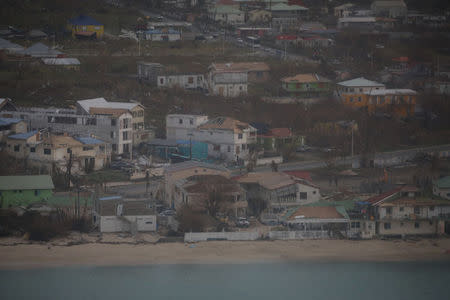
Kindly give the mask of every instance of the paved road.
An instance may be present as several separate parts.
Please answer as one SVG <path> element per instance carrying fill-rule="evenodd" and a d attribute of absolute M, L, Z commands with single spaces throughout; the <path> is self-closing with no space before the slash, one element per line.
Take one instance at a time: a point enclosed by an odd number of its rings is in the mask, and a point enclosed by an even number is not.
<path fill-rule="evenodd" d="M 387 165 L 385 166 L 400 164 L 412 159 L 419 153 L 427 153 L 431 154 L 439 152 L 441 156 L 450 157 L 450 144 L 445 145 L 414 148 L 412 149 L 383 152 L 375 153 L 371 159 L 374 160 L 375 165 Z M 277 169 L 281 171 L 298 170 L 309 170 L 318 168 L 322 168 L 327 166 L 325 161 L 304 161 L 300 162 L 295 162 L 279 164 Z M 337 166 L 357 164 L 360 162 L 361 156 L 356 154 L 353 158 L 350 156 L 338 159 L 334 162 Z M 268 166 L 259 166 L 255 168 L 256 172 L 270 171 L 272 166 Z M 240 171 L 235 169 L 232 173 L 236 175 L 240 173 Z"/>

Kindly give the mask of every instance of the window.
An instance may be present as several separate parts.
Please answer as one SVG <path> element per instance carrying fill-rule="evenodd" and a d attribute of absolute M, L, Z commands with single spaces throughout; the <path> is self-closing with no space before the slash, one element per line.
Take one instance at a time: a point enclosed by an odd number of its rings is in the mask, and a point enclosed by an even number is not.
<path fill-rule="evenodd" d="M 415 222 L 414 227 L 416 228 L 420 228 L 420 223 L 419 222 Z"/>
<path fill-rule="evenodd" d="M 391 229 L 391 223 L 384 223 L 384 229 L 387 230 Z"/>
<path fill-rule="evenodd" d="M 194 80 L 194 78 L 192 77 L 188 77 L 188 82 L 189 84 L 193 84 Z"/>
<path fill-rule="evenodd" d="M 242 91 L 242 86 L 239 86 L 239 90 Z"/>
<path fill-rule="evenodd" d="M 181 119 L 179 119 L 179 124 L 183 124 L 183 120 Z"/>
<path fill-rule="evenodd" d="M 35 153 L 35 149 L 36 151 L 35 147 L 31 147 L 30 150 L 30 152 Z"/>
<path fill-rule="evenodd" d="M 361 102 L 362 101 L 360 96 L 359 98 L 358 96 L 358 102 Z"/>
<path fill-rule="evenodd" d="M 404 224 L 402 221 L 400 224 L 401 228 Z"/>
<path fill-rule="evenodd" d="M 160 84 L 163 85 L 164 85 L 164 78 L 160 78 Z"/>
<path fill-rule="evenodd" d="M 241 146 L 242 150 L 245 150 L 246 146 L 247 145 L 243 144 Z"/>
<path fill-rule="evenodd" d="M 114 139 L 115 135 L 113 131 L 111 131 L 110 134 L 111 139 Z"/>
<path fill-rule="evenodd" d="M 220 145 L 214 145 L 213 148 L 214 151 L 220 151 Z"/>
<path fill-rule="evenodd" d="M 71 149 L 69 148 L 68 147 L 66 152 L 68 153 L 71 153 Z"/>
<path fill-rule="evenodd" d="M 434 206 L 430 206 L 429 210 L 432 211 L 434 211 Z"/>
<path fill-rule="evenodd" d="M 194 124 L 193 119 L 190 119 L 189 121 L 190 125 L 193 125 Z"/>
<path fill-rule="evenodd" d="M 44 154 L 46 155 L 50 155 L 51 153 L 51 149 L 45 148 L 44 149 Z"/>
<path fill-rule="evenodd" d="M 353 97 L 350 97 L 349 100 L 349 102 L 353 102 Z"/>
<path fill-rule="evenodd" d="M 227 146 L 227 152 L 231 152 L 231 146 Z"/>
<path fill-rule="evenodd" d="M 117 120 L 115 119 L 111 119 L 111 126 L 116 126 L 117 122 Z"/>
<path fill-rule="evenodd" d="M 386 213 L 387 215 L 391 215 L 392 213 L 392 207 L 386 207 Z"/>
<path fill-rule="evenodd" d="M 363 88 L 360 88 L 359 91 L 362 92 L 363 92 Z"/>
<path fill-rule="evenodd" d="M 14 152 L 19 152 L 20 150 L 20 145 L 14 145 Z"/>
<path fill-rule="evenodd" d="M 117 144 L 112 144 L 112 151 L 115 151 L 113 152 L 117 151 Z"/>
<path fill-rule="evenodd" d="M 401 212 L 403 212 L 404 211 L 404 207 L 400 207 L 399 210 Z"/>
<path fill-rule="evenodd" d="M 360 228 L 360 222 L 351 222 L 351 228 Z"/>
<path fill-rule="evenodd" d="M 317 192 L 315 191 L 311 192 L 315 195 Z"/>
<path fill-rule="evenodd" d="M 128 140 L 128 132 L 126 131 L 124 132 L 123 133 L 123 140 Z"/>
<path fill-rule="evenodd" d="M 87 151 L 95 149 L 94 148 L 90 146 L 85 146 L 84 148 L 83 146 L 83 151 Z"/>
<path fill-rule="evenodd" d="M 243 138 L 243 134 L 241 133 L 238 134 L 238 139 L 242 139 Z"/>
<path fill-rule="evenodd" d="M 416 207 L 418 206 L 414 207 L 414 214 L 420 214 L 420 207 Z"/>
<path fill-rule="evenodd" d="M 307 199 L 307 192 L 300 192 L 300 199 Z"/>
<path fill-rule="evenodd" d="M 37 196 L 40 194 L 40 190 L 34 190 L 34 195 Z"/>

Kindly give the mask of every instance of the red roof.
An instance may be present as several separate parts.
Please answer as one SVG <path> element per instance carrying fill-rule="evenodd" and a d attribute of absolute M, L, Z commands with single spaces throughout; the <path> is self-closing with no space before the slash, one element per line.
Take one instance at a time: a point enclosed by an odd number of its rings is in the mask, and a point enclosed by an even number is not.
<path fill-rule="evenodd" d="M 307 181 L 312 182 L 312 180 L 309 172 L 305 171 L 284 171 L 284 173 L 288 174 L 288 175 L 296 177 Z"/>
<path fill-rule="evenodd" d="M 292 135 L 292 131 L 288 128 L 272 128 L 265 134 L 264 134 L 260 136 L 267 137 L 273 137 L 282 138 L 291 137 Z"/>
<path fill-rule="evenodd" d="M 276 36 L 276 39 L 279 40 L 296 40 L 297 38 L 297 36 L 295 35 L 280 35 Z"/>
<path fill-rule="evenodd" d="M 377 195 L 366 200 L 368 202 L 371 204 L 375 204 L 386 199 L 387 198 L 394 195 L 402 190 L 402 187 L 397 187 L 387 192 Z"/>

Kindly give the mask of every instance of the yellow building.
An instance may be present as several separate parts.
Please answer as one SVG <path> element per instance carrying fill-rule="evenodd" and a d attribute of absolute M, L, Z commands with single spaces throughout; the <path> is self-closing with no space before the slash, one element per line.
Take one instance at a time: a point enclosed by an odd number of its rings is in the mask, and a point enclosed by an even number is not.
<path fill-rule="evenodd" d="M 390 114 L 396 117 L 402 118 L 414 115 L 415 110 L 416 98 L 417 93 L 415 91 L 408 89 L 386 89 L 383 84 L 365 79 L 364 77 L 354 79 L 337 83 L 335 95 L 340 99 L 343 104 L 359 109 L 366 108 L 368 113 L 372 114 L 376 112 L 382 112 Z"/>
<path fill-rule="evenodd" d="M 100 23 L 94 19 L 88 16 L 81 15 L 68 21 L 68 29 L 72 32 L 72 36 L 82 37 L 89 38 L 102 38 L 104 31 L 104 25 Z"/>

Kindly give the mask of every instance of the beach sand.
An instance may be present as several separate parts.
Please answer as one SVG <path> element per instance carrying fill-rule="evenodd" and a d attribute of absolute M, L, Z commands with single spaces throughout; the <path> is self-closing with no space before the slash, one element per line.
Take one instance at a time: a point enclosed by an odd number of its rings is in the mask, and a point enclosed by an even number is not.
<path fill-rule="evenodd" d="M 0 269 L 20 269 L 71 266 L 106 266 L 129 265 L 174 264 L 187 264 L 208 263 L 213 264 L 309 261 L 415 261 L 450 260 L 450 238 L 444 238 L 440 239 L 402 240 L 370 240 L 366 241 L 332 240 L 276 241 L 258 241 L 246 242 L 216 241 L 191 244 L 176 243 L 140 244 L 113 244 L 91 243 L 69 246 L 54 246 L 50 244 L 22 244 L 11 246 L 0 246 Z"/>

